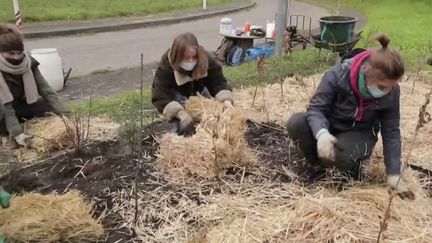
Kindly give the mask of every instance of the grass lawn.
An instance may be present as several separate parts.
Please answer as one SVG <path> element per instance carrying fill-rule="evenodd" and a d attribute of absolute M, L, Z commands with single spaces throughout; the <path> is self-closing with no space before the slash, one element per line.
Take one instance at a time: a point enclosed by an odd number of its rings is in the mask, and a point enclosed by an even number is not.
<path fill-rule="evenodd" d="M 121 94 L 106 98 L 93 100 L 91 102 L 91 116 L 99 116 L 104 115 L 118 122 L 122 121 L 124 119 L 128 116 L 132 116 L 139 115 L 140 93 L 139 91 L 133 91 L 127 92 Z M 86 101 L 78 104 L 73 104 L 69 106 L 72 112 L 79 113 L 88 112 L 90 106 L 90 102 Z M 152 109 L 151 100 L 151 90 L 148 88 L 146 88 L 143 93 L 143 109 L 145 110 Z"/>
<path fill-rule="evenodd" d="M 77 20 L 103 18 L 125 16 L 144 16 L 193 8 L 198 8 L 202 6 L 202 0 L 47 0 L 43 1 L 37 0 L 19 0 L 24 22 L 34 22 L 60 20 Z M 14 22 L 14 17 L 12 0 L 0 0 L 0 22 Z M 231 2 L 234 0 L 211 0 L 207 2 L 209 6 Z"/>
<path fill-rule="evenodd" d="M 276 82 L 286 77 L 294 74 L 307 75 L 323 71 L 331 65 L 326 60 L 328 52 L 324 51 L 318 57 L 318 50 L 310 48 L 305 51 L 301 51 L 295 52 L 290 55 L 279 58 L 271 58 L 266 61 L 265 78 L 259 79 L 257 75 L 256 64 L 253 62 L 234 67 L 225 67 L 224 73 L 229 82 L 232 87 L 238 88 L 242 86 L 247 86 L 254 85 L 258 83 L 263 84 Z M 132 120 L 139 121 L 140 99 L 140 91 L 133 91 L 127 92 L 104 99 L 93 100 L 91 105 L 92 115 L 104 115 L 118 122 L 123 122 L 126 120 Z M 144 90 L 143 103 L 144 110 L 149 110 L 153 109 L 151 102 L 151 92 L 149 87 Z M 70 108 L 73 112 L 86 112 L 89 108 L 89 101 L 77 104 L 71 105 Z M 149 114 L 152 112 L 145 112 Z"/>
<path fill-rule="evenodd" d="M 391 46 L 398 49 L 405 57 L 409 68 L 416 69 L 418 65 L 418 61 L 425 63 L 427 58 L 432 55 L 432 31 L 429 29 L 432 23 L 432 0 L 382 0 L 378 1 L 342 0 L 341 4 L 353 7 L 363 13 L 367 18 L 367 24 L 364 29 L 363 35 L 366 39 L 358 46 L 367 46 L 371 44 L 365 40 L 370 36 L 375 33 L 383 32 L 388 33 L 391 39 Z M 309 2 L 318 3 L 336 10 L 338 0 L 307 0 Z M 425 65 L 423 68 L 432 72 L 432 68 Z"/>

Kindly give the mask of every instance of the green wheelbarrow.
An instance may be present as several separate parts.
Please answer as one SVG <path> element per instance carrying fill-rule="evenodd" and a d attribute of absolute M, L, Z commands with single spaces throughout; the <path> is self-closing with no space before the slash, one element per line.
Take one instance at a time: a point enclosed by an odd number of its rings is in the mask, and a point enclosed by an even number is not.
<path fill-rule="evenodd" d="M 346 16 L 327 16 L 319 18 L 320 28 L 320 33 L 317 35 L 311 35 L 311 44 L 315 47 L 321 50 L 322 48 L 331 50 L 333 52 L 337 52 L 340 56 L 344 53 L 348 52 L 353 49 L 360 39 L 361 32 L 355 34 L 355 25 L 358 19 L 354 17 Z"/>

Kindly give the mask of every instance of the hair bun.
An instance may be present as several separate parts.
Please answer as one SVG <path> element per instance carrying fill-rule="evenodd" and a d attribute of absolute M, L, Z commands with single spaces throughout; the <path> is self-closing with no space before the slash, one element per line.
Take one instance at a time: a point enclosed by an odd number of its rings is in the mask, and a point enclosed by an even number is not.
<path fill-rule="evenodd" d="M 387 49 L 390 42 L 390 40 L 387 34 L 382 33 L 377 35 L 374 38 L 374 40 L 378 41 L 381 45 L 383 49 Z"/>

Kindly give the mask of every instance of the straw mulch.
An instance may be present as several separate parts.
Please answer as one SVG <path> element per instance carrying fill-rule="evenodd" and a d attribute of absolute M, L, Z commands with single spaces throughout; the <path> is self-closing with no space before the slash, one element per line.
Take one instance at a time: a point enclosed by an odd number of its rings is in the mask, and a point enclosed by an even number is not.
<path fill-rule="evenodd" d="M 375 242 L 379 231 L 380 219 L 388 204 L 388 193 L 385 187 L 361 185 L 338 192 L 323 188 L 319 188 L 315 191 L 302 191 L 300 187 L 290 189 L 293 194 L 290 199 L 277 198 L 275 194 L 270 198 L 266 198 L 262 192 L 253 190 L 251 194 L 236 196 L 224 195 L 214 198 L 213 207 L 217 206 L 221 212 L 225 211 L 228 216 L 214 228 L 207 232 L 202 242 L 305 242 Z M 429 198 L 416 194 L 421 197 L 412 203 L 397 199 L 391 207 L 392 217 L 389 221 L 388 229 L 385 233 L 386 241 L 428 242 L 432 241 L 432 231 L 430 227 L 432 214 Z"/>
<path fill-rule="evenodd" d="M 154 186 L 153 190 L 140 193 L 138 199 L 139 205 L 151 205 L 140 211 L 136 229 L 137 236 L 144 242 L 309 242 L 376 242 L 383 216 L 389 201 L 390 195 L 385 184 L 385 173 L 381 147 L 379 142 L 372 160 L 365 168 L 366 178 L 361 182 L 354 182 L 333 172 L 321 181 L 305 184 L 298 182 L 284 183 L 269 176 L 275 173 L 293 174 L 288 169 L 290 161 L 284 166 L 274 168 L 266 167 L 244 168 L 222 177 L 217 181 L 198 180 L 194 178 L 187 178 L 180 182 L 168 174 L 154 172 L 147 183 Z M 382 238 L 386 242 L 432 242 L 432 212 L 430 194 L 426 189 L 432 185 L 431 178 L 406 167 L 403 175 L 404 179 L 417 198 L 413 201 L 404 201 L 396 196 L 391 207 L 387 228 Z M 304 111 L 316 85 L 319 81 L 319 76 L 301 79 L 289 78 L 283 84 L 283 96 L 279 84 L 270 85 L 258 90 L 255 105 L 251 106 L 255 87 L 236 91 L 236 106 L 243 108 L 248 118 L 257 121 L 266 121 L 273 120 L 280 124 L 284 123 L 292 113 Z M 403 143 L 403 162 L 412 142 L 412 138 L 418 118 L 418 112 L 424 101 L 424 94 L 430 90 L 430 86 L 417 84 L 414 93 L 411 94 L 412 81 L 401 83 L 402 94 L 401 101 L 401 120 Z M 432 156 L 429 142 L 432 126 L 429 122 L 419 133 L 409 163 L 415 162 L 423 167 L 431 165 L 424 159 Z M 133 218 L 133 203 L 127 199 L 116 203 L 116 210 L 129 219 Z M 127 198 L 128 190 L 118 192 L 118 198 Z M 189 151 L 178 154 L 190 159 Z M 209 112 L 193 113 L 199 116 Z M 208 153 L 202 146 L 202 155 Z M 132 220 L 128 223 L 133 227 Z"/>
<path fill-rule="evenodd" d="M 236 107 L 242 108 L 247 114 L 247 118 L 257 122 L 265 122 L 274 121 L 283 125 L 294 112 L 302 112 L 306 110 L 309 101 L 315 89 L 319 82 L 322 75 L 313 75 L 315 76 L 305 77 L 297 76 L 287 78 L 282 84 L 276 83 L 270 85 L 259 87 L 256 93 L 255 102 L 253 98 L 254 96 L 256 87 L 252 86 L 245 89 L 235 90 L 234 93 Z"/>
<path fill-rule="evenodd" d="M 48 156 L 66 152 L 73 148 L 74 141 L 77 139 L 76 122 L 68 119 L 63 119 L 53 114 L 45 117 L 35 118 L 26 122 L 25 125 L 25 131 L 26 133 L 34 136 L 31 142 L 31 148 L 21 148 L 9 150 L 16 160 L 26 163 L 34 162 Z M 119 124 L 113 122 L 106 119 L 96 117 L 90 119 L 90 127 L 87 126 L 88 120 L 84 119 L 81 121 L 80 126 L 81 140 L 85 139 L 89 142 L 94 141 L 100 141 L 114 139 L 118 134 Z"/>
<path fill-rule="evenodd" d="M 302 77 L 298 76 L 288 78 L 284 81 L 282 86 L 278 83 L 258 88 L 254 106 L 252 104 L 255 87 L 251 87 L 235 91 L 236 106 L 240 107 L 247 113 L 247 118 L 259 122 L 264 122 L 273 121 L 283 125 L 293 113 L 305 111 L 317 85 L 319 84 L 322 75 L 316 75 L 308 77 Z M 408 152 L 418 119 L 419 110 L 425 101 L 425 95 L 429 92 L 432 87 L 422 82 L 417 82 L 414 86 L 414 91 L 412 94 L 413 80 L 411 79 L 403 78 L 401 84 L 401 130 L 403 145 L 403 150 L 404 156 Z M 415 164 L 420 164 L 432 170 L 432 162 L 428 159 L 432 157 L 432 151 L 429 145 L 429 140 L 432 133 L 432 123 L 428 123 L 422 129 L 417 138 L 415 148 L 411 157 L 411 162 Z M 376 152 L 382 156 L 381 140 L 377 144 Z M 432 105 L 429 105 L 428 110 L 432 115 Z M 283 92 L 280 88 L 283 87 Z"/>
<path fill-rule="evenodd" d="M 236 175 L 223 177 L 221 181 L 200 181 L 189 179 L 180 183 L 165 175 L 156 173 L 152 174 L 149 184 L 160 185 L 149 191 L 139 191 L 139 205 L 148 205 L 140 211 L 136 230 L 139 239 L 145 242 L 187 242 L 191 243 L 216 242 L 346 242 L 376 242 L 382 216 L 388 204 L 389 194 L 385 184 L 376 181 L 375 175 L 369 176 L 361 183 L 352 182 L 342 185 L 342 192 L 329 185 L 336 182 L 329 180 L 307 185 L 295 183 L 281 183 L 267 178 L 273 171 L 267 168 L 255 169 L 240 170 Z M 411 202 L 396 197 L 392 206 L 388 229 L 384 234 L 385 242 L 432 242 L 432 211 L 429 197 L 425 195 L 414 175 L 410 172 L 405 175 L 411 186 L 415 188 L 416 200 Z M 130 227 L 133 227 L 134 209 L 134 201 L 128 199 L 129 189 L 117 193 L 116 210 L 121 212 L 124 218 L 129 220 Z"/>
<path fill-rule="evenodd" d="M 224 109 L 222 104 L 216 101 L 200 97 L 192 97 L 188 102 L 186 107 L 195 117 L 201 119 L 197 127 L 197 133 L 191 137 L 185 137 L 170 133 L 164 134 L 160 140 L 159 156 L 162 169 L 178 178 L 186 178 L 193 175 L 209 179 L 215 178 L 226 169 L 238 166 L 257 166 L 257 158 L 248 146 L 244 136 L 246 129 L 246 118 L 241 110 L 233 108 L 231 109 Z"/>
<path fill-rule="evenodd" d="M 56 194 L 44 195 L 33 193 L 25 194 L 21 196 L 14 196 L 11 200 L 11 204 L 10 208 L 0 210 L 0 232 L 7 237 L 8 242 L 73 242 L 96 241 L 103 233 L 103 229 L 100 223 L 93 219 L 91 213 L 92 207 L 84 201 L 79 192 L 75 191 L 71 191 L 63 195 L 54 195 Z"/>

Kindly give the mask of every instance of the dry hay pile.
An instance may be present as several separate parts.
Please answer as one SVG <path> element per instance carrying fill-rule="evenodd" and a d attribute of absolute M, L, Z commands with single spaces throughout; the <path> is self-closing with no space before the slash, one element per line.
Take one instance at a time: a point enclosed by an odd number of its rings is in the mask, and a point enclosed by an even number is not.
<path fill-rule="evenodd" d="M 381 148 L 378 147 L 373 160 L 367 165 L 365 179 L 361 182 L 342 183 L 329 175 L 325 180 L 306 185 L 297 182 L 283 183 L 271 177 L 271 173 L 292 173 L 286 168 L 247 168 L 221 177 L 219 181 L 200 181 L 193 178 L 186 179 L 181 182 L 174 180 L 168 175 L 155 173 L 148 183 L 157 187 L 153 190 L 139 193 L 139 205 L 151 205 L 140 211 L 136 232 L 139 238 L 145 242 L 292 242 L 376 242 L 383 216 L 389 201 L 390 195 L 385 184 L 385 174 Z M 404 179 L 416 195 L 415 201 L 404 201 L 396 196 L 391 207 L 388 226 L 381 238 L 386 242 L 432 242 L 432 215 L 431 200 L 426 188 L 432 184 L 431 178 L 410 169 L 404 169 Z M 236 104 L 246 110 L 249 118 L 258 121 L 274 120 L 281 124 L 294 112 L 304 111 L 315 86 L 310 77 L 308 82 L 300 82 L 295 79 L 288 79 L 284 84 L 284 93 L 282 97 L 279 84 L 264 87 L 265 100 L 259 91 L 254 106 L 251 106 L 255 87 L 236 92 Z M 411 83 L 405 82 L 400 85 L 402 89 L 401 106 L 401 122 L 405 156 L 410 146 L 411 140 L 418 118 L 418 110 L 424 102 L 423 94 L 427 93 L 430 87 L 418 84 L 414 94 L 410 94 Z M 431 155 L 429 142 L 431 125 L 429 122 L 420 132 L 411 158 L 418 159 Z M 128 218 L 133 218 L 133 204 L 128 200 L 118 200 L 116 209 Z M 120 191 L 117 198 L 126 199 L 129 191 Z M 421 160 L 420 166 L 428 166 L 426 162 Z M 311 78 L 318 84 L 319 76 Z"/>
<path fill-rule="evenodd" d="M 91 205 L 85 203 L 79 192 L 75 191 L 71 191 L 61 196 L 53 194 L 49 195 L 44 195 L 33 193 L 25 194 L 21 196 L 14 196 L 11 200 L 11 206 L 7 209 L 0 210 L 0 232 L 6 236 L 8 242 L 74 242 L 95 241 L 103 234 L 103 228 L 91 215 Z"/>
<path fill-rule="evenodd" d="M 21 147 L 17 149 L 13 149 L 11 152 L 16 160 L 23 162 L 32 162 L 57 153 L 63 153 L 74 147 L 74 143 L 79 139 L 83 141 L 86 140 L 87 143 L 91 141 L 104 141 L 114 139 L 118 133 L 119 124 L 115 123 L 106 119 L 95 117 L 90 119 L 90 127 L 88 127 L 88 120 L 84 119 L 80 120 L 78 126 L 80 127 L 78 130 L 82 137 L 77 137 L 77 131 L 76 127 L 77 121 L 73 121 L 68 119 L 63 119 L 53 114 L 49 116 L 36 118 L 25 122 L 25 131 L 26 133 L 34 136 L 30 148 L 25 148 Z"/>
<path fill-rule="evenodd" d="M 244 138 L 246 127 L 246 118 L 241 110 L 233 108 L 231 109 L 224 109 L 222 104 L 216 101 L 199 97 L 192 97 L 187 104 L 186 109 L 192 113 L 194 117 L 199 118 L 200 122 L 197 127 L 197 132 L 191 137 L 185 137 L 170 133 L 163 135 L 160 141 L 159 154 L 162 169 L 172 175 L 178 178 L 186 178 L 192 175 L 197 175 L 201 177 L 210 179 L 215 177 L 225 169 L 237 166 L 252 166 L 257 165 L 257 160 L 255 156 L 249 148 Z"/>

